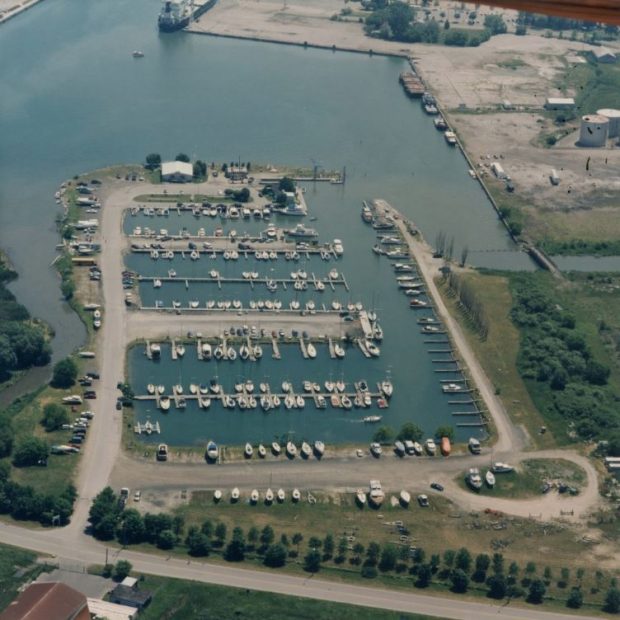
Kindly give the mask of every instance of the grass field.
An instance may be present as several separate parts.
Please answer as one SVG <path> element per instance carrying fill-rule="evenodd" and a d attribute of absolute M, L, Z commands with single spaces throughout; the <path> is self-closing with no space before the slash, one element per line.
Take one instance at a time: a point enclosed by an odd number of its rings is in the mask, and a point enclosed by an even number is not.
<path fill-rule="evenodd" d="M 0 545 L 0 611 L 4 610 L 15 597 L 20 586 L 26 582 L 36 578 L 40 573 L 44 571 L 44 566 L 34 564 L 37 557 L 35 553 L 14 547 L 4 545 Z"/>
<path fill-rule="evenodd" d="M 521 463 L 517 471 L 507 473 L 497 474 L 495 487 L 489 488 L 486 484 L 476 493 L 490 497 L 513 498 L 526 498 L 540 496 L 543 482 L 561 482 L 578 489 L 582 486 L 586 478 L 585 472 L 578 466 L 571 462 L 565 460 L 531 459 Z M 474 493 L 466 483 L 463 474 L 457 480 L 460 486 L 470 492 Z M 486 470 L 480 472 L 485 473 Z"/>
<path fill-rule="evenodd" d="M 519 333 L 510 318 L 509 314 L 513 303 L 508 280 L 505 276 L 476 273 L 469 273 L 462 276 L 474 289 L 479 300 L 484 306 L 490 326 L 487 338 L 483 341 L 469 323 L 468 319 L 457 309 L 455 299 L 449 296 L 446 287 L 440 285 L 439 289 L 463 328 L 469 343 L 494 386 L 512 420 L 519 425 L 523 425 L 537 447 L 544 448 L 553 447 L 555 443 L 552 433 L 548 432 L 543 436 L 538 433 L 544 421 L 534 404 L 527 389 L 518 372 L 516 363 L 519 346 Z"/>
<path fill-rule="evenodd" d="M 429 617 L 416 614 L 406 614 L 282 595 L 252 591 L 151 576 L 146 576 L 140 587 L 150 590 L 154 593 L 153 601 L 139 617 L 143 620 L 164 620 L 178 618 L 185 620 L 203 620 L 207 618 L 217 618 L 217 620 L 267 618 L 274 620 L 311 620 L 332 618 L 342 620 L 425 620 Z"/>

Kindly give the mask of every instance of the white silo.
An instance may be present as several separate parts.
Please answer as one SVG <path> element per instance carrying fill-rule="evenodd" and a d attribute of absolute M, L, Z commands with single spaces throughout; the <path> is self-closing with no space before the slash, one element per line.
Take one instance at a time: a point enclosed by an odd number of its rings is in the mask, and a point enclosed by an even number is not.
<path fill-rule="evenodd" d="M 620 137 L 620 110 L 614 109 L 602 109 L 597 111 L 597 115 L 605 116 L 609 121 L 609 126 L 608 137 L 611 138 Z"/>
<path fill-rule="evenodd" d="M 580 136 L 578 144 L 583 147 L 605 147 L 608 136 L 609 128 L 609 121 L 607 117 L 600 115 L 587 115 L 582 117 L 581 124 Z"/>

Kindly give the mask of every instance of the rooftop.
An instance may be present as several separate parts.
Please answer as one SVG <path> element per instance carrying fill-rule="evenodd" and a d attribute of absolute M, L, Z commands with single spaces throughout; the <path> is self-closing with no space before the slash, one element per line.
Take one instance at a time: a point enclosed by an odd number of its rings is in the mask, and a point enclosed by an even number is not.
<path fill-rule="evenodd" d="M 79 592 L 59 582 L 51 582 L 49 583 L 34 583 L 28 586 L 9 606 L 5 611 L 0 614 L 0 620 L 69 620 L 86 619 L 90 618 L 86 597 Z"/>

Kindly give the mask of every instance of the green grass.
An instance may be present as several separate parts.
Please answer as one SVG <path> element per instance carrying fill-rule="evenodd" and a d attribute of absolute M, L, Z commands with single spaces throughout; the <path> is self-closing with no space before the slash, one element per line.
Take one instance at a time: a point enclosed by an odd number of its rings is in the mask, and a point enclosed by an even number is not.
<path fill-rule="evenodd" d="M 573 463 L 562 459 L 555 460 L 545 459 L 531 459 L 521 463 L 516 471 L 496 475 L 496 484 L 492 489 L 485 484 L 479 491 L 473 491 L 465 482 L 464 475 L 460 475 L 457 480 L 461 487 L 473 493 L 486 496 L 515 499 L 522 499 L 541 495 L 542 484 L 546 481 L 560 481 L 572 487 L 581 488 L 586 478 L 584 470 Z"/>
<path fill-rule="evenodd" d="M 340 620 L 426 620 L 428 616 L 401 613 L 295 597 L 199 583 L 188 581 L 150 576 L 145 576 L 145 580 L 141 584 L 141 588 L 151 590 L 154 594 L 153 601 L 139 617 L 143 620 L 163 620 L 177 618 L 185 620 L 202 620 L 206 618 L 217 618 L 221 620 L 251 618 L 268 618 L 272 620 L 313 620 L 321 618 L 336 618 Z"/>
<path fill-rule="evenodd" d="M 520 69 L 518 68 L 529 66 L 526 62 L 519 58 L 510 58 L 505 60 L 504 60 L 497 63 L 497 66 L 503 68 L 514 70 Z"/>
<path fill-rule="evenodd" d="M 46 569 L 43 565 L 35 565 L 34 563 L 37 557 L 35 553 L 10 546 L 4 545 L 0 545 L 0 611 L 4 610 L 16 596 L 21 585 L 35 578 Z"/>
<path fill-rule="evenodd" d="M 489 324 L 489 332 L 486 339 L 482 340 L 467 318 L 457 309 L 454 298 L 448 296 L 446 287 L 440 285 L 439 289 L 452 311 L 453 316 L 459 321 L 470 345 L 474 351 L 479 362 L 492 382 L 514 424 L 524 425 L 536 446 L 542 448 L 554 447 L 555 443 L 552 432 L 541 436 L 538 431 L 545 422 L 534 404 L 526 386 L 519 374 L 516 364 L 520 343 L 519 332 L 512 322 L 509 315 L 513 303 L 508 277 L 482 273 L 469 273 L 462 276 L 464 280 L 471 285 L 477 297 L 484 307 Z"/>

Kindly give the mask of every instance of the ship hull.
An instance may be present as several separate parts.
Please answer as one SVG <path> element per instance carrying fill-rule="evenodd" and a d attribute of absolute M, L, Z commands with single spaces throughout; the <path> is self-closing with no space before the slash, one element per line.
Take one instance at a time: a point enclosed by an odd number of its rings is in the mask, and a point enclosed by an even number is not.
<path fill-rule="evenodd" d="M 200 17 L 202 15 L 210 9 L 216 4 L 217 0 L 208 0 L 204 4 L 196 8 L 192 15 L 175 22 L 171 22 L 161 19 L 161 16 L 158 20 L 158 27 L 160 32 L 171 33 L 182 29 L 189 25 L 191 19 Z"/>

